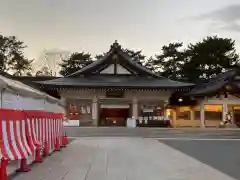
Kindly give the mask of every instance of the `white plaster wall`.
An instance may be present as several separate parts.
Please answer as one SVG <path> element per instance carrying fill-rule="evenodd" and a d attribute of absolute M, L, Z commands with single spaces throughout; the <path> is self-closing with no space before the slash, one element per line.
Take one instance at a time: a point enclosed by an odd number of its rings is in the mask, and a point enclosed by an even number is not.
<path fill-rule="evenodd" d="M 142 91 L 126 90 L 124 94 L 124 98 L 120 98 L 123 99 L 132 100 L 134 97 L 138 99 L 139 100 L 168 100 L 172 93 L 171 91 Z M 92 98 L 96 95 L 99 99 L 106 99 L 106 92 L 103 90 L 81 90 L 77 91 L 71 90 L 68 90 L 60 92 L 62 98 L 63 97 L 65 99 L 94 99 Z M 120 99 L 119 97 L 118 99 Z"/>
<path fill-rule="evenodd" d="M 114 66 L 116 65 L 112 64 L 110 65 L 100 72 L 100 74 L 114 74 Z M 122 66 L 118 64 L 116 66 L 116 70 L 117 72 L 115 73 L 120 74 L 131 74 L 131 72 L 130 72 L 125 68 Z"/>
<path fill-rule="evenodd" d="M 130 72 L 125 68 L 122 66 L 118 64 L 116 68 L 117 70 L 117 74 L 131 74 L 131 72 Z"/>
<path fill-rule="evenodd" d="M 112 64 L 110 65 L 106 68 L 99 73 L 101 74 L 114 74 L 114 64 Z"/>
<path fill-rule="evenodd" d="M 138 100 L 168 100 L 170 97 L 172 93 L 171 91 L 166 91 L 162 90 L 164 91 L 127 91 L 125 94 L 126 97 L 131 99 L 131 98 L 135 97 Z"/>

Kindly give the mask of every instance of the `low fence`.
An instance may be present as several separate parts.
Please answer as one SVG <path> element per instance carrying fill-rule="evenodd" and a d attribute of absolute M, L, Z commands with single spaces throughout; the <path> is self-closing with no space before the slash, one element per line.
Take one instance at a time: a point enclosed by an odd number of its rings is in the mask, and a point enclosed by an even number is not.
<path fill-rule="evenodd" d="M 68 141 L 63 129 L 63 123 L 64 113 L 59 113 L 51 112 L 40 110 L 24 110 L 4 109 L 0 109 L 0 157 L 1 161 L 0 172 L 0 180 L 7 180 L 7 169 L 9 162 L 14 161 L 19 161 L 20 163 L 19 167 L 16 170 L 20 172 L 27 172 L 31 170 L 28 165 L 32 163 L 40 163 L 43 161 L 43 157 L 48 155 L 55 151 L 59 151 L 63 147 L 67 145 Z"/>

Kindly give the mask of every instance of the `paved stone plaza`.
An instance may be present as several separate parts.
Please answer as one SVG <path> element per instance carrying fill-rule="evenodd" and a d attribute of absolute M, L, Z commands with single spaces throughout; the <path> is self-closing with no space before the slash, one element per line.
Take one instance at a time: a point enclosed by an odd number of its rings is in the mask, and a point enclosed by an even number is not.
<path fill-rule="evenodd" d="M 55 153 L 41 164 L 34 166 L 31 172 L 24 174 L 20 174 L 12 179 L 17 180 L 97 180 L 204 180 L 208 179 L 227 180 L 233 180 L 233 178 L 207 164 L 180 150 L 176 147 L 172 147 L 165 142 L 154 139 L 147 139 L 134 137 L 130 138 L 126 137 L 101 137 L 86 138 L 77 138 L 65 149 L 58 153 Z M 196 146 L 196 151 L 200 152 L 204 150 L 204 145 L 199 151 L 199 146 Z"/>

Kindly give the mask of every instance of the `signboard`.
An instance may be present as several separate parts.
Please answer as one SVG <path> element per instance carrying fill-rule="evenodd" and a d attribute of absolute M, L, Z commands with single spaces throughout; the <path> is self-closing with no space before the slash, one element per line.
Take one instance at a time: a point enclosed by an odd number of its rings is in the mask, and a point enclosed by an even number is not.
<path fill-rule="evenodd" d="M 124 91 L 118 90 L 107 90 L 106 93 L 106 97 L 113 98 L 123 98 L 124 96 Z"/>
<path fill-rule="evenodd" d="M 150 112 L 148 113 L 153 112 L 154 112 L 154 110 L 150 108 L 147 109 L 146 107 L 145 109 L 143 109 L 144 114 L 146 112 Z"/>

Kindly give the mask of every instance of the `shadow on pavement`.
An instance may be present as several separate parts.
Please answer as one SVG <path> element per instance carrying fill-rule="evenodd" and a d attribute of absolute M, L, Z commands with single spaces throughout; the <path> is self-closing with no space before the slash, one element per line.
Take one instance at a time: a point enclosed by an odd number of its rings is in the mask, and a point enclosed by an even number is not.
<path fill-rule="evenodd" d="M 9 175 L 8 176 L 8 180 L 14 180 L 14 178 L 15 178 L 20 174 L 25 173 L 23 172 L 15 172 Z M 32 168 L 36 168 L 40 165 L 37 163 L 32 163 L 34 164 L 30 164 L 29 166 L 32 170 Z M 70 138 L 69 136 L 68 141 L 69 139 L 69 144 L 73 142 L 73 141 L 77 139 L 75 138 Z M 56 153 L 55 151 L 54 153 Z M 49 156 L 51 156 L 50 154 Z"/>
<path fill-rule="evenodd" d="M 212 140 L 206 141 L 187 141 L 181 140 L 183 141 L 175 140 L 159 140 L 160 142 L 165 144 L 183 153 L 196 159 L 201 162 L 210 166 L 234 178 L 239 179 L 240 179 L 240 173 L 239 169 L 240 165 L 240 141 L 216 141 Z"/>

